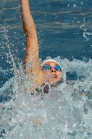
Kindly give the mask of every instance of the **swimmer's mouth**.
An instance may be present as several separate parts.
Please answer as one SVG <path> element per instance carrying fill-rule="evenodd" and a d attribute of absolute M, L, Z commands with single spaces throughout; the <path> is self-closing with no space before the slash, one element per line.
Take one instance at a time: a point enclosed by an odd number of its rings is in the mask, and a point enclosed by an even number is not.
<path fill-rule="evenodd" d="M 58 75 L 54 74 L 50 77 L 53 78 L 57 78 L 57 76 Z"/>

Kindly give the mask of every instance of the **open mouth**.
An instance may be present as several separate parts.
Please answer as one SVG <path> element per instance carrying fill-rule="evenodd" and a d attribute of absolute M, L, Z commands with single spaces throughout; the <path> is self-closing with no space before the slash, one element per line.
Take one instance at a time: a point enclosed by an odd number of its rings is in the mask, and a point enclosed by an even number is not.
<path fill-rule="evenodd" d="M 51 78 L 57 78 L 57 76 L 58 75 L 55 74 L 51 75 Z"/>

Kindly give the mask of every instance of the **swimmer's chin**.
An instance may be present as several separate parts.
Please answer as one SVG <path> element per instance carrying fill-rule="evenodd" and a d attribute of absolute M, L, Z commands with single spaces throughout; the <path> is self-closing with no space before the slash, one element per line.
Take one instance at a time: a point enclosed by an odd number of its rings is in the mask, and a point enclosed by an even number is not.
<path fill-rule="evenodd" d="M 63 82 L 63 78 L 58 81 L 54 82 L 47 82 L 49 83 L 51 87 L 56 87 Z"/>

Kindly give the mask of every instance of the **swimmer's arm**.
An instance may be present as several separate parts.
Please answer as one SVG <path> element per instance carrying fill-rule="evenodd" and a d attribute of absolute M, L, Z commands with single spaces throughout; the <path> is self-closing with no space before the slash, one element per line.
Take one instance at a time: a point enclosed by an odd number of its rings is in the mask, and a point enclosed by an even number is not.
<path fill-rule="evenodd" d="M 32 78 L 32 75 L 35 75 L 34 79 L 36 83 L 41 85 L 43 84 L 42 77 L 42 73 L 40 67 L 39 61 L 38 46 L 38 40 L 36 31 L 34 22 L 31 14 L 28 0 L 20 0 L 21 4 L 22 14 L 22 19 L 24 31 L 26 38 L 26 53 L 24 61 L 25 66 L 27 64 L 29 65 L 26 70 L 27 75 L 28 73 L 29 78 Z"/>
<path fill-rule="evenodd" d="M 35 44 L 38 45 L 37 33 L 36 32 L 35 25 L 33 20 L 32 15 L 30 11 L 29 2 L 29 0 L 20 0 L 21 4 L 22 15 L 22 19 L 24 31 L 26 37 L 29 37 L 34 40 L 35 38 Z"/>

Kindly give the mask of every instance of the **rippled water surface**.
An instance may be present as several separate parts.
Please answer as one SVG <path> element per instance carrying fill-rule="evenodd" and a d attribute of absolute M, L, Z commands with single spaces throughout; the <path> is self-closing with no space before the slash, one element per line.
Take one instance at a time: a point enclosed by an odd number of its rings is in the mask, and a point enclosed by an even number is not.
<path fill-rule="evenodd" d="M 36 91 L 34 96 L 30 95 L 29 91 L 26 92 L 26 88 L 27 90 L 31 84 L 28 81 L 23 72 L 23 60 L 25 52 L 25 37 L 23 32 L 21 18 L 20 1 L 16 0 L 3 0 L 0 4 L 0 139 L 31 139 L 57 139 L 92 139 L 92 74 L 92 11 L 92 4 L 91 0 L 45 0 L 47 1 L 39 0 L 40 1 L 34 0 L 30 1 L 30 5 L 35 22 L 39 40 L 40 54 L 41 61 L 50 57 L 56 59 L 62 66 L 64 82 L 57 87 L 50 89 L 48 94 L 43 94 L 44 98 L 40 95 L 36 95 Z"/>

